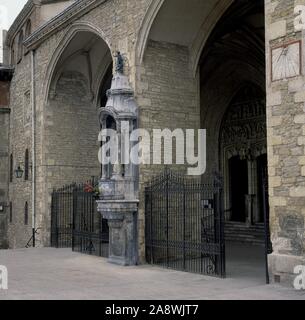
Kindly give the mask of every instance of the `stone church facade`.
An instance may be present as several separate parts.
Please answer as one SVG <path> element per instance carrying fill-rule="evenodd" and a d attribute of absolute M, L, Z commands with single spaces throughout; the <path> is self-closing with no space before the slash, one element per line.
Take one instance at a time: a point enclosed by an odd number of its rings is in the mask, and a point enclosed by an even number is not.
<path fill-rule="evenodd" d="M 4 205 L 0 217 L 0 245 L 12 248 L 25 247 L 32 234 L 32 228 L 40 229 L 36 245 L 48 246 L 50 242 L 50 214 L 52 189 L 68 184 L 85 181 L 101 174 L 97 155 L 99 144 L 97 139 L 100 129 L 98 109 L 105 106 L 106 92 L 110 88 L 116 51 L 120 51 L 125 61 L 124 72 L 134 93 L 139 112 L 139 127 L 146 129 L 207 129 L 207 173 L 218 170 L 224 177 L 224 208 L 227 221 L 240 225 L 253 226 L 262 223 L 262 174 L 269 179 L 270 228 L 273 252 L 269 257 L 269 266 L 273 281 L 292 281 L 294 266 L 305 264 L 305 123 L 304 32 L 302 28 L 302 17 L 294 8 L 305 6 L 305 0 L 277 0 L 253 1 L 211 0 L 207 1 L 185 0 L 81 0 L 75 1 L 29 0 L 8 32 L 6 39 L 6 73 L 13 71 L 13 77 L 5 76 L 0 66 L 1 85 L 0 116 L 0 200 Z M 145 263 L 144 208 L 144 188 L 149 179 L 162 170 L 161 166 L 141 165 L 139 169 L 138 216 L 138 254 L 140 262 Z M 19 167 L 26 171 L 21 179 L 16 179 L 15 170 Z M 10 84 L 9 102 L 1 97 Z"/>

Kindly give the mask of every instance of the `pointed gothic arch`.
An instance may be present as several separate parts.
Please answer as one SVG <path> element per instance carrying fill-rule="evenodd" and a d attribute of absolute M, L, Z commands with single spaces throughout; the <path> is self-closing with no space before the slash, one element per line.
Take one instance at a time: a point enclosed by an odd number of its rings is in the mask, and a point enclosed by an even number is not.
<path fill-rule="evenodd" d="M 177 2 L 173 0 L 157 0 L 152 1 L 144 17 L 138 34 L 136 46 L 136 61 L 140 66 L 142 63 L 144 58 L 147 45 L 152 33 L 160 24 L 160 35 L 167 32 L 168 34 L 167 39 L 175 38 L 176 31 L 174 27 L 170 30 L 165 30 L 171 25 L 177 23 L 182 27 L 185 22 L 180 19 L 183 17 L 191 16 L 191 14 L 187 15 L 185 14 L 185 10 L 180 10 L 177 5 Z M 202 13 L 202 17 L 197 17 L 196 25 L 187 36 L 193 40 L 188 45 L 190 52 L 190 67 L 192 71 L 193 77 L 195 77 L 197 72 L 198 66 L 202 51 L 211 33 L 218 22 L 227 10 L 232 4 L 234 0 L 217 0 L 215 4 L 213 1 L 207 1 L 212 4 Z M 189 0 L 183 0 L 179 2 L 193 12 L 202 12 L 199 1 L 193 3 Z M 162 16 L 167 18 L 168 23 L 165 26 L 162 22 Z"/>
<path fill-rule="evenodd" d="M 108 41 L 101 30 L 90 23 L 84 22 L 75 22 L 61 38 L 49 62 L 44 85 L 45 103 L 44 114 L 52 121 L 51 125 L 45 127 L 45 142 L 52 146 L 52 154 L 53 164 L 46 167 L 49 174 L 48 183 L 56 188 L 66 184 L 88 181 L 92 176 L 99 177 L 101 173 L 101 166 L 98 160 L 98 153 L 99 149 L 98 138 L 100 128 L 97 110 L 111 85 L 113 63 L 112 53 Z M 51 116 L 47 116 L 50 111 Z"/>
<path fill-rule="evenodd" d="M 57 82 L 60 75 L 58 71 L 60 59 L 67 48 L 76 35 L 82 32 L 85 32 L 93 34 L 97 36 L 99 40 L 105 44 L 104 54 L 101 53 L 101 58 L 100 65 L 97 67 L 100 71 L 97 77 L 100 81 L 99 85 L 102 83 L 103 76 L 106 72 L 108 68 L 113 62 L 112 51 L 109 40 L 101 29 L 97 27 L 93 24 L 89 22 L 83 21 L 85 22 L 74 22 L 71 26 L 59 41 L 57 46 L 54 51 L 48 64 L 45 78 L 43 91 L 44 99 L 44 104 L 46 105 L 48 101 L 50 93 L 52 96 L 52 89 L 54 88 L 54 84 L 52 88 L 52 83 Z M 99 87 L 95 86 L 94 89 L 95 97 L 97 97 L 99 92 Z"/>

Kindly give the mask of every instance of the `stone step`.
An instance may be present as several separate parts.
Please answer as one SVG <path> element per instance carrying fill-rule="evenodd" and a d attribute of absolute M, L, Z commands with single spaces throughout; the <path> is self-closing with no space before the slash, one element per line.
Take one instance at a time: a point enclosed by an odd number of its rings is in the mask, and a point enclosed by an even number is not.
<path fill-rule="evenodd" d="M 256 239 L 260 240 L 264 240 L 264 235 L 254 235 L 248 234 L 250 235 L 242 234 L 243 235 L 239 234 L 231 234 L 225 233 L 225 237 L 227 238 L 231 238 L 235 239 L 233 238 L 245 239 L 249 239 L 256 240 Z"/>
<path fill-rule="evenodd" d="M 264 245 L 265 241 L 264 229 L 264 225 L 262 224 L 258 224 L 250 227 L 242 223 L 225 222 L 225 237 L 226 241 L 244 243 L 256 245 Z"/>
<path fill-rule="evenodd" d="M 231 222 L 225 222 L 225 226 L 227 227 L 238 228 L 249 228 L 262 229 L 263 231 L 264 227 L 264 224 L 257 224 L 249 226 L 248 227 L 245 223 Z"/>
<path fill-rule="evenodd" d="M 249 228 L 247 227 L 241 228 L 241 227 L 239 228 L 229 227 L 225 225 L 226 226 L 224 226 L 226 230 L 238 230 L 245 231 L 249 232 L 247 231 L 252 232 L 250 231 L 264 232 L 264 229 Z"/>
<path fill-rule="evenodd" d="M 247 239 L 231 238 L 225 238 L 226 242 L 230 242 L 246 244 L 259 245 L 263 246 L 265 245 L 265 241 L 264 240 L 254 239 Z"/>
<path fill-rule="evenodd" d="M 257 237 L 263 237 L 265 236 L 264 233 L 256 232 L 240 232 L 234 231 L 234 232 L 226 230 L 225 229 L 225 234 L 228 235 L 246 236 Z"/>
<path fill-rule="evenodd" d="M 232 231 L 236 231 L 237 233 L 237 231 L 249 233 L 264 233 L 264 229 L 248 228 L 237 228 L 229 227 L 225 226 L 225 230 Z"/>
<path fill-rule="evenodd" d="M 263 247 L 265 246 L 265 242 L 260 240 L 249 240 L 245 241 L 238 239 L 232 239 L 228 238 L 230 239 L 226 239 L 226 242 L 233 243 L 245 244 L 250 245 Z"/>
<path fill-rule="evenodd" d="M 260 236 L 264 237 L 264 232 L 253 232 L 249 231 L 239 232 L 236 230 L 226 230 L 225 228 L 225 234 L 231 235 L 229 234 L 235 235 L 254 236 Z"/>
<path fill-rule="evenodd" d="M 245 231 L 235 230 L 231 230 L 225 229 L 225 234 L 229 234 L 242 235 L 249 235 L 260 236 L 260 235 L 264 237 L 264 232 L 260 232 L 256 231 L 257 232 L 251 231 Z"/>
<path fill-rule="evenodd" d="M 225 228 L 225 232 L 227 233 L 242 234 L 260 234 L 264 235 L 264 231 L 263 230 L 259 230 L 243 229 L 231 229 Z"/>

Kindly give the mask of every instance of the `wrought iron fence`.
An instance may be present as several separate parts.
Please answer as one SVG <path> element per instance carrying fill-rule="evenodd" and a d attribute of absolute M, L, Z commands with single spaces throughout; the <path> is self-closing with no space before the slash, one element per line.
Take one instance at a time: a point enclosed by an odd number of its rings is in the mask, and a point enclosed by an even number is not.
<path fill-rule="evenodd" d="M 212 182 L 203 182 L 199 179 L 191 179 L 167 170 L 151 181 L 145 192 L 146 236 L 146 259 L 148 263 L 183 271 L 225 277 L 225 255 L 224 224 L 223 211 L 221 207 L 221 196 L 222 188 L 215 176 Z"/>
<path fill-rule="evenodd" d="M 94 192 L 87 189 L 95 185 L 95 179 L 84 184 L 73 184 L 53 191 L 52 196 L 51 219 L 51 246 L 57 248 L 72 248 L 73 251 L 103 257 L 108 257 L 109 241 L 109 231 L 108 224 L 97 211 L 96 196 Z"/>
<path fill-rule="evenodd" d="M 72 238 L 73 216 L 73 191 L 77 186 L 74 184 L 53 191 L 52 195 L 51 210 L 51 246 L 57 248 L 72 248 Z"/>

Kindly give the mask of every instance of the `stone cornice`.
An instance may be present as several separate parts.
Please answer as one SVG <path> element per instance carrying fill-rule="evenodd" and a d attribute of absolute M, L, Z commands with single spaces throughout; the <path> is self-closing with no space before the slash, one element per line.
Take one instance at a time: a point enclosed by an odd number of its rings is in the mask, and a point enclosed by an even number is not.
<path fill-rule="evenodd" d="M 59 14 L 43 25 L 39 28 L 29 37 L 24 41 L 24 45 L 29 49 L 34 49 L 43 41 L 54 33 L 60 29 L 65 27 L 71 21 L 76 19 L 80 16 L 91 10 L 95 7 L 104 2 L 109 0 L 78 0 Z"/>
<path fill-rule="evenodd" d="M 28 1 L 25 5 L 22 10 L 19 14 L 10 28 L 7 34 L 6 43 L 7 46 L 10 47 L 13 40 L 19 30 L 20 26 L 26 19 L 31 13 L 33 9 L 37 4 L 35 4 L 33 0 L 28 0 Z"/>

